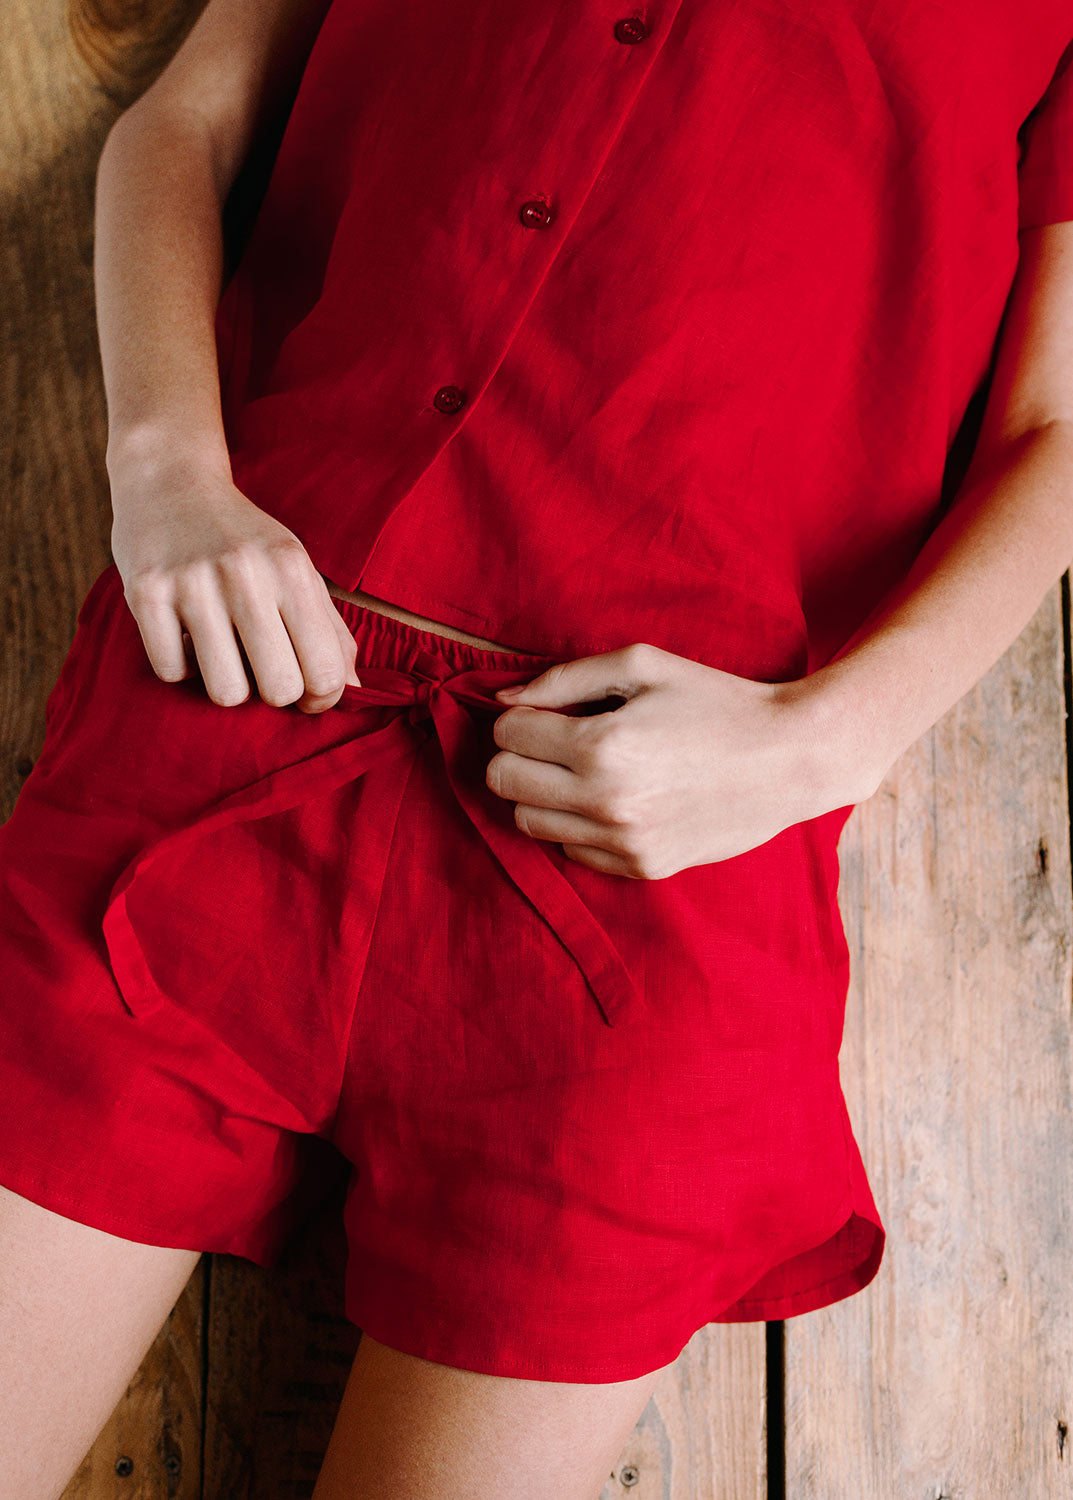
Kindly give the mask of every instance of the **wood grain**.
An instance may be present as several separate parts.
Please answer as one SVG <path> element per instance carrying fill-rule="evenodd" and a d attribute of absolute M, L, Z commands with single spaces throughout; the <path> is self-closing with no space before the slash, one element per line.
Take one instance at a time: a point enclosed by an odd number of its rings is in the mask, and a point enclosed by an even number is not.
<path fill-rule="evenodd" d="M 311 1495 L 361 1333 L 344 1317 L 343 1296 L 346 1244 L 342 1226 L 343 1184 L 322 1205 L 271 1273 L 235 1257 L 213 1257 L 209 1328 L 204 1500 L 287 1500 Z"/>
<path fill-rule="evenodd" d="M 75 53 L 101 91 L 114 103 L 124 108 L 145 90 L 174 53 L 205 5 L 187 0 L 91 0 L 67 0 L 67 28 Z"/>
<path fill-rule="evenodd" d="M 787 1493 L 799 1500 L 904 1497 L 925 1500 L 1016 1494 L 1020 1500 L 1058 1500 L 1073 1493 L 1068 1431 L 1073 1415 L 1073 1099 L 1071 1095 L 1070 1007 L 1073 942 L 1060 589 L 1055 587 L 1026 631 L 980 684 L 902 758 L 875 798 L 856 809 L 843 835 L 841 869 L 853 974 L 842 1059 L 844 1090 L 890 1239 L 877 1281 L 849 1302 L 787 1323 Z"/>
<path fill-rule="evenodd" d="M 664 1373 L 602 1492 L 599 1500 L 740 1500 L 761 1500 L 767 1493 L 764 1324 L 711 1324 L 697 1331 L 668 1371 Z"/>

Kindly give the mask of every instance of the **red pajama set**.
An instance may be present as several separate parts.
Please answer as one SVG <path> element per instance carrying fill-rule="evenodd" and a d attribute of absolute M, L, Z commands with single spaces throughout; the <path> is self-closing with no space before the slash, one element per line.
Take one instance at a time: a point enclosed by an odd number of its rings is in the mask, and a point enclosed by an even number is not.
<path fill-rule="evenodd" d="M 738 0 L 435 3 L 333 0 L 314 43 L 246 242 L 221 293 L 216 326 L 225 427 L 237 487 L 296 534 L 323 575 L 512 650 L 479 649 L 335 600 L 358 645 L 354 686 L 328 711 L 210 701 L 199 674 L 167 684 L 153 674 L 114 564 L 93 582 L 47 708 L 43 748 L 0 835 L 0 1183 L 60 1213 L 129 1239 L 274 1261 L 334 1185 L 345 1203 L 347 1316 L 382 1342 L 426 1358 L 499 1375 L 571 1381 L 620 1381 L 671 1362 L 701 1325 L 791 1317 L 853 1295 L 876 1276 L 886 1237 L 845 1106 L 838 1070 L 850 957 L 837 904 L 838 840 L 850 806 L 792 827 L 741 855 L 649 881 L 597 872 L 516 827 L 512 805 L 485 785 L 499 686 L 531 680 L 553 664 L 642 642 L 753 680 L 790 681 L 824 666 L 913 562 L 968 466 L 1023 229 L 1073 217 L 1073 23 L 1066 0 Z M 566 711 L 615 712 L 611 699 Z"/>

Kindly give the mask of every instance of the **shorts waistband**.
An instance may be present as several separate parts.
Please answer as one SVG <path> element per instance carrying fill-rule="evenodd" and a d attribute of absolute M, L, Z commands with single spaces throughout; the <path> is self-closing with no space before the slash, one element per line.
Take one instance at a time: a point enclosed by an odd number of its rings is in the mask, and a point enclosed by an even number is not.
<path fill-rule="evenodd" d="M 378 648 L 376 660 L 385 665 L 403 668 L 411 666 L 415 654 L 432 652 L 441 657 L 447 665 L 460 671 L 483 669 L 506 671 L 533 669 L 533 675 L 560 659 L 546 654 L 495 650 L 456 640 L 380 613 L 363 605 L 329 595 L 356 640 L 375 640 Z M 361 676 L 359 656 L 355 669 Z"/>

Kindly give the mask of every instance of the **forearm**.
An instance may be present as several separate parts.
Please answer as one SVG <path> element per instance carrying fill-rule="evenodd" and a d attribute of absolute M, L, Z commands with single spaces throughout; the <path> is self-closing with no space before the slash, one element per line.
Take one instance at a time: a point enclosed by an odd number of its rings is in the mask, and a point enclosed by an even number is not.
<path fill-rule="evenodd" d="M 814 742 L 839 761 L 847 785 L 861 785 L 869 796 L 903 752 L 981 679 L 1024 629 L 1051 588 L 1073 560 L 1073 427 L 1059 423 L 1031 432 L 985 457 L 978 454 L 949 511 L 932 533 L 907 576 L 881 602 L 830 663 L 800 682 L 808 693 Z"/>
<path fill-rule="evenodd" d="M 222 276 L 222 203 L 227 188 L 217 180 L 208 128 L 191 112 L 151 110 L 140 113 L 137 105 L 116 123 L 105 144 L 97 170 L 94 267 L 98 331 L 108 413 L 106 464 L 112 484 L 113 504 L 150 492 L 153 478 L 178 471 L 228 477 L 230 468 L 221 414 L 214 323 Z"/>

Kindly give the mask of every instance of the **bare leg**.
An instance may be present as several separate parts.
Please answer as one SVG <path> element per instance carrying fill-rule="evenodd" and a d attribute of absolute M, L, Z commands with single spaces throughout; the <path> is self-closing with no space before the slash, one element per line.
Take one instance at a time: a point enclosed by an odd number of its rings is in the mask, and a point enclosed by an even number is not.
<path fill-rule="evenodd" d="M 607 1384 L 581 1384 L 513 1379 L 447 1367 L 390 1349 L 363 1333 L 312 1500 L 443 1500 L 578 1500 L 596 1500 L 666 1366 L 632 1380 Z"/>
<path fill-rule="evenodd" d="M 199 1258 L 199 1252 L 150 1246 L 128 1241 L 62 1217 L 0 1186 L 0 1500 L 57 1500 L 120 1400 L 181 1293 Z"/>

